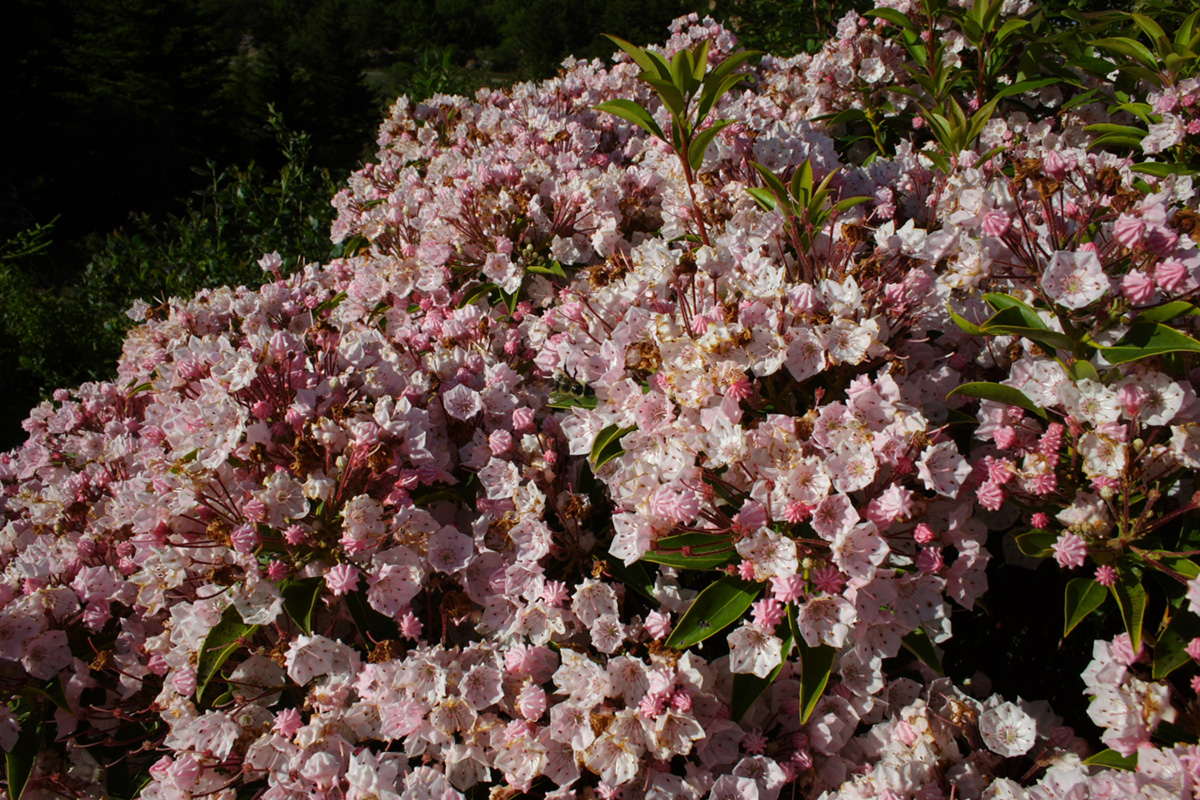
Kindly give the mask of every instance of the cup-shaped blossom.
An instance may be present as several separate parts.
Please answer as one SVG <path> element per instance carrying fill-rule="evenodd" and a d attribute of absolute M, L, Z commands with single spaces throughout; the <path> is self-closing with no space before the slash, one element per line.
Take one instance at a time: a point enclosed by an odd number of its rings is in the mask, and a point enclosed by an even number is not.
<path fill-rule="evenodd" d="M 1041 284 L 1048 297 L 1056 303 L 1070 309 L 1084 308 L 1099 299 L 1110 290 L 1110 282 L 1096 253 L 1087 251 L 1056 251 L 1041 278 Z"/>

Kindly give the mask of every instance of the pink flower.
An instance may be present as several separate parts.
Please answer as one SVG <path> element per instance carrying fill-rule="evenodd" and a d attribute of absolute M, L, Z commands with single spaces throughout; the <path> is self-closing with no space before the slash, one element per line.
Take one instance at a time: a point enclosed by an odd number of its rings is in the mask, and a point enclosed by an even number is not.
<path fill-rule="evenodd" d="M 241 553 L 251 553 L 259 543 L 260 539 L 256 529 L 251 525 L 240 525 L 231 532 L 230 537 L 234 549 Z"/>
<path fill-rule="evenodd" d="M 1185 653 L 1194 661 L 1200 662 L 1200 638 L 1193 638 L 1185 648 Z"/>
<path fill-rule="evenodd" d="M 398 620 L 401 636 L 411 640 L 416 641 L 420 635 L 423 628 L 423 623 L 409 610 Z"/>
<path fill-rule="evenodd" d="M 1156 287 L 1154 279 L 1139 270 L 1131 270 L 1122 277 L 1120 288 L 1123 296 L 1131 303 L 1135 305 L 1141 305 L 1151 302 L 1154 296 Z"/>
<path fill-rule="evenodd" d="M 359 571 L 350 564 L 338 564 L 330 569 L 325 576 L 325 583 L 333 595 L 338 596 L 344 595 L 354 590 L 357 585 L 359 577 Z"/>
<path fill-rule="evenodd" d="M 1080 536 L 1070 533 L 1062 533 L 1053 546 L 1055 559 L 1062 568 L 1074 568 L 1081 567 L 1086 563 L 1087 555 L 1087 545 Z"/>
<path fill-rule="evenodd" d="M 1036 512 L 1031 517 L 1031 524 L 1034 528 L 1045 529 L 1049 524 L 1049 516 L 1044 512 Z"/>
<path fill-rule="evenodd" d="M 669 614 L 657 611 L 652 611 L 648 614 L 644 623 L 644 627 L 647 633 L 655 640 L 662 640 L 668 635 L 672 627 Z"/>
<path fill-rule="evenodd" d="M 914 528 L 913 533 L 914 540 L 919 544 L 924 545 L 930 544 L 936 539 L 936 535 L 932 528 L 927 523 L 920 523 Z"/>
<path fill-rule="evenodd" d="M 517 698 L 517 708 L 522 717 L 532 722 L 537 720 L 545 713 L 547 706 L 547 697 L 545 691 L 535 683 L 528 683 L 521 691 Z"/>
<path fill-rule="evenodd" d="M 770 581 L 774 599 L 781 603 L 793 602 L 802 598 L 805 592 L 805 581 L 802 575 L 792 575 L 788 576 L 771 576 Z"/>
<path fill-rule="evenodd" d="M 916 565 L 919 570 L 928 574 L 936 574 L 942 571 L 944 567 L 944 562 L 941 548 L 930 547 L 922 550 L 918 553 L 916 560 Z"/>
<path fill-rule="evenodd" d="M 997 209 L 990 211 L 984 215 L 981 227 L 982 232 L 985 236 L 994 237 L 1001 237 L 1008 231 L 1011 225 L 1011 218 L 1009 214 L 1002 210 Z"/>
<path fill-rule="evenodd" d="M 276 713 L 272 728 L 283 737 L 291 739 L 294 735 L 303 725 L 303 721 L 299 712 L 293 708 L 289 708 Z"/>
<path fill-rule="evenodd" d="M 1167 259 L 1158 265 L 1155 272 L 1155 281 L 1163 291 L 1173 293 L 1183 288 L 1188 276 L 1187 268 L 1178 259 Z"/>
<path fill-rule="evenodd" d="M 993 480 L 989 480 L 977 488 L 976 492 L 979 503 L 985 508 L 991 511 L 998 511 L 1003 504 L 1007 494 L 999 482 Z"/>
<path fill-rule="evenodd" d="M 763 630 L 769 632 L 773 631 L 783 617 L 783 607 L 776 599 L 768 598 L 756 602 L 752 604 L 754 624 Z"/>

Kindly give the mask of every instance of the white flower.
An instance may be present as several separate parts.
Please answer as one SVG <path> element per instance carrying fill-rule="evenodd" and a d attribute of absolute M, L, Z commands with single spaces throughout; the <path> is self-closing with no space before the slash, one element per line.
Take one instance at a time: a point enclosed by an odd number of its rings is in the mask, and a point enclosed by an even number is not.
<path fill-rule="evenodd" d="M 468 420 L 476 414 L 484 407 L 478 392 L 463 384 L 458 384 L 445 393 L 442 398 L 445 411 L 449 416 L 462 421 Z"/>
<path fill-rule="evenodd" d="M 1031 717 L 1014 704 L 1006 702 L 984 711 L 979 720 L 979 730 L 986 746 L 995 753 L 1007 757 L 1019 756 L 1029 751 L 1036 739 L 1036 724 Z"/>
<path fill-rule="evenodd" d="M 1050 298 L 1060 305 L 1073 309 L 1082 308 L 1097 300 L 1109 291 L 1109 281 L 1096 254 L 1088 251 L 1073 252 L 1067 251 L 1056 251 L 1040 282 Z"/>
<path fill-rule="evenodd" d="M 730 649 L 730 668 L 733 673 L 749 673 L 765 679 L 782 660 L 782 641 L 776 637 L 751 624 L 745 624 L 727 638 Z"/>

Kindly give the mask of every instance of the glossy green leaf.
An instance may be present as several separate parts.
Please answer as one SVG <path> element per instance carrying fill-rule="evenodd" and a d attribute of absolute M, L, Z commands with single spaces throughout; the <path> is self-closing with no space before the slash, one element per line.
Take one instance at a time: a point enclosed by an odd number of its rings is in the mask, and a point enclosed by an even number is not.
<path fill-rule="evenodd" d="M 1126 629 L 1129 635 L 1132 651 L 1136 652 L 1140 649 L 1142 640 L 1143 623 L 1147 599 L 1145 591 L 1140 582 L 1136 577 L 1130 574 L 1122 574 L 1115 585 L 1109 589 L 1117 600 Z"/>
<path fill-rule="evenodd" d="M 1111 749 L 1105 749 L 1085 759 L 1082 764 L 1093 766 L 1097 766 L 1128 771 L 1136 770 L 1137 763 L 1137 754 L 1126 757 Z"/>
<path fill-rule="evenodd" d="M 1050 350 L 1061 349 L 1070 352 L 1074 347 L 1073 341 L 1066 335 L 1049 329 L 1034 313 L 1033 318 L 1037 320 L 1036 324 L 1032 324 L 1027 307 L 1023 308 L 1015 307 L 1002 308 L 980 326 L 981 333 L 988 335 L 1009 335 L 1027 338 Z"/>
<path fill-rule="evenodd" d="M 1015 536 L 1015 541 L 1020 551 L 1027 556 L 1037 558 L 1049 557 L 1052 553 L 1052 547 L 1057 542 L 1058 534 L 1038 529 L 1034 529 Z"/>
<path fill-rule="evenodd" d="M 1128 126 L 1106 123 L 1102 124 L 1095 124 L 1086 126 L 1085 131 L 1093 133 L 1104 134 L 1114 134 L 1131 137 L 1139 139 L 1149 135 L 1147 131 L 1139 128 Z"/>
<path fill-rule="evenodd" d="M 1066 637 L 1079 623 L 1103 604 L 1108 595 L 1106 588 L 1090 578 L 1075 578 L 1067 583 L 1064 601 L 1065 609 L 1063 637 Z"/>
<path fill-rule="evenodd" d="M 1184 651 L 1193 639 L 1200 636 L 1200 619 L 1193 614 L 1181 611 L 1174 614 L 1166 627 L 1159 636 L 1153 651 L 1153 679 L 1158 680 L 1165 678 L 1175 670 L 1190 663 L 1192 658 Z"/>
<path fill-rule="evenodd" d="M 1139 42 L 1127 37 L 1112 37 L 1093 40 L 1090 45 L 1104 50 L 1135 59 L 1148 69 L 1155 71 L 1158 67 L 1157 60 L 1151 51 Z"/>
<path fill-rule="evenodd" d="M 1018 389 L 1000 384 L 988 382 L 971 382 L 957 387 L 947 394 L 947 398 L 955 395 L 973 397 L 1004 403 L 1022 408 L 1036 414 L 1044 419 L 1049 419 L 1046 411 L 1037 405 Z"/>
<path fill-rule="evenodd" d="M 902 638 L 902 646 L 940 676 L 945 674 L 940 658 L 937 653 L 935 646 L 924 627 L 920 626 Z"/>
<path fill-rule="evenodd" d="M 553 391 L 550 395 L 548 407 L 556 409 L 568 409 L 576 407 L 591 409 L 596 408 L 598 401 L 597 396 L 580 396 L 558 391 Z"/>
<path fill-rule="evenodd" d="M 737 554 L 728 535 L 687 533 L 661 538 L 655 542 L 652 549 L 643 556 L 643 560 L 676 568 L 700 570 L 713 570 L 720 569 L 732 562 Z"/>
<path fill-rule="evenodd" d="M 969 321 L 957 313 L 947 305 L 948 313 L 957 326 L 970 335 L 983 335 L 980 327 Z"/>
<path fill-rule="evenodd" d="M 1194 561 L 1187 557 L 1171 551 L 1161 550 L 1151 550 L 1143 553 L 1143 558 L 1146 563 L 1156 567 L 1161 566 L 1162 571 L 1190 580 L 1200 577 L 1200 566 Z"/>
<path fill-rule="evenodd" d="M 198 702 L 202 700 L 209 683 L 223 664 L 242 647 L 241 640 L 253 635 L 258 626 L 245 624 L 236 607 L 230 604 L 225 610 L 217 624 L 211 629 L 201 648 L 196 669 L 197 673 L 196 697 Z"/>
<path fill-rule="evenodd" d="M 649 574 L 644 565 L 639 561 L 627 566 L 621 560 L 613 559 L 606 562 L 607 570 L 611 575 L 619 580 L 648 600 L 655 602 L 654 593 L 655 581 Z"/>
<path fill-rule="evenodd" d="M 1095 367 L 1088 361 L 1079 360 L 1070 364 L 1067 368 L 1068 375 L 1075 381 L 1086 379 L 1096 381 L 1100 380 L 1099 374 Z"/>
<path fill-rule="evenodd" d="M 552 260 L 543 265 L 537 265 L 525 267 L 526 271 L 533 274 L 548 275 L 568 279 L 569 277 L 559 262 Z"/>
<path fill-rule="evenodd" d="M 617 99 L 598 104 L 594 109 L 612 114 L 620 118 L 633 123 L 657 138 L 666 141 L 666 137 L 650 112 L 635 102 L 624 99 Z"/>
<path fill-rule="evenodd" d="M 593 470 L 597 470 L 610 461 L 620 456 L 624 451 L 620 444 L 620 439 L 637 427 L 635 426 L 622 428 L 613 423 L 601 430 L 597 435 L 591 451 L 590 460 Z"/>
<path fill-rule="evenodd" d="M 689 164 L 693 171 L 698 171 L 702 165 L 705 154 L 714 137 L 730 124 L 733 120 L 718 120 L 709 127 L 695 135 L 688 147 L 688 158 Z"/>
<path fill-rule="evenodd" d="M 677 85 L 671 81 L 647 77 L 643 76 L 643 80 L 654 89 L 673 116 L 678 120 L 682 120 L 687 107 L 687 100 Z"/>
<path fill-rule="evenodd" d="M 625 40 L 615 36 L 605 34 L 605 36 L 615 43 L 618 47 L 633 58 L 634 62 L 646 72 L 655 74 L 662 79 L 669 76 L 658 74 L 658 66 L 646 50 Z"/>
<path fill-rule="evenodd" d="M 1160 39 L 1164 45 L 1167 41 L 1167 37 L 1162 27 L 1151 18 L 1139 13 L 1132 13 L 1128 15 L 1134 22 L 1157 46 Z"/>
<path fill-rule="evenodd" d="M 12 800 L 19 800 L 27 786 L 41 748 L 42 736 L 42 727 L 40 719 L 32 714 L 21 721 L 20 731 L 12 752 L 5 754 L 6 775 L 8 786 L 8 797 Z"/>
<path fill-rule="evenodd" d="M 1164 178 L 1174 175 L 1186 175 L 1195 174 L 1196 170 L 1189 167 L 1185 164 L 1169 164 L 1154 162 L 1143 162 L 1131 166 L 1132 171 L 1138 173 L 1147 174 L 1155 177 Z"/>
<path fill-rule="evenodd" d="M 312 635 L 312 618 L 317 605 L 322 579 L 318 577 L 311 577 L 289 581 L 281 590 L 284 610 L 296 625 L 307 635 Z"/>
<path fill-rule="evenodd" d="M 830 645 L 820 645 L 816 647 L 809 647 L 802 637 L 796 637 L 796 643 L 800 652 L 801 670 L 801 677 L 799 694 L 800 716 L 801 725 L 807 722 L 826 688 L 838 651 Z"/>
<path fill-rule="evenodd" d="M 763 210 L 768 211 L 774 211 L 778 207 L 778 203 L 774 194 L 770 190 L 758 187 L 749 187 L 746 191 L 751 195 Z"/>
<path fill-rule="evenodd" d="M 868 17 L 876 17 L 888 21 L 904 30 L 917 34 L 916 28 L 912 21 L 904 14 L 896 9 L 886 8 L 877 8 L 866 11 L 864 15 Z"/>
<path fill-rule="evenodd" d="M 665 642 L 666 646 L 678 649 L 686 649 L 723 630 L 742 616 L 762 591 L 762 586 L 730 575 L 725 575 L 711 584 L 698 595 Z"/>
<path fill-rule="evenodd" d="M 1151 322 L 1141 322 L 1133 324 L 1127 333 L 1113 346 L 1099 348 L 1106 360 L 1113 364 L 1125 363 L 1161 354 L 1175 352 L 1185 352 L 1200 353 L 1200 342 L 1193 338 L 1175 329 L 1159 323 Z"/>

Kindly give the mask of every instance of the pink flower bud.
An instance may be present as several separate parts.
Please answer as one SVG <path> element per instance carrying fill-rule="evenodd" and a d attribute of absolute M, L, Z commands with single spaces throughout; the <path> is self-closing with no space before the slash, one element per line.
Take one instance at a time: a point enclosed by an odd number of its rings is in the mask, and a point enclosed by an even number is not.
<path fill-rule="evenodd" d="M 338 564 L 329 570 L 325 576 L 325 582 L 333 595 L 340 596 L 348 593 L 356 587 L 359 577 L 359 571 L 350 564 Z"/>

